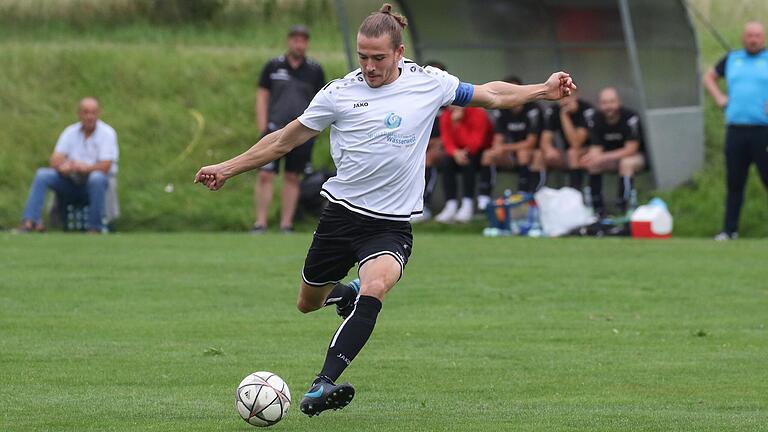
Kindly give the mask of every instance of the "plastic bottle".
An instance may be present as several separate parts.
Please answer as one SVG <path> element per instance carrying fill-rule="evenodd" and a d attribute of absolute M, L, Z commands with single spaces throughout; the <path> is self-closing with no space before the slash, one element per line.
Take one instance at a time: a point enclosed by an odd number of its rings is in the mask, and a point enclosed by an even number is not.
<path fill-rule="evenodd" d="M 584 203 L 585 205 L 589 211 L 590 215 L 594 215 L 594 211 L 592 197 L 592 193 L 591 188 L 590 186 L 586 186 L 583 191 Z"/>

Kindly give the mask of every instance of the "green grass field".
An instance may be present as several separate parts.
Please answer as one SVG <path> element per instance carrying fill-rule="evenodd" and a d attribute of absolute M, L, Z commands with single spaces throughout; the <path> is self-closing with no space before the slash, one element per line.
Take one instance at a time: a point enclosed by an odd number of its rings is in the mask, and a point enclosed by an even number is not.
<path fill-rule="evenodd" d="M 234 386 L 249 372 L 266 369 L 280 374 L 292 388 L 294 407 L 276 431 L 768 431 L 768 290 L 765 283 L 766 242 L 746 240 L 724 244 L 704 240 L 636 241 L 624 239 L 488 239 L 476 236 L 417 234 L 414 253 L 403 280 L 388 297 L 372 339 L 344 376 L 357 386 L 358 396 L 347 409 L 308 420 L 295 406 L 321 364 L 328 341 L 339 322 L 332 309 L 302 316 L 294 307 L 297 284 L 309 236 L 209 234 L 119 235 L 101 237 L 57 234 L 17 236 L 0 233 L 0 431 L 225 431 L 250 430 L 233 409 Z"/>

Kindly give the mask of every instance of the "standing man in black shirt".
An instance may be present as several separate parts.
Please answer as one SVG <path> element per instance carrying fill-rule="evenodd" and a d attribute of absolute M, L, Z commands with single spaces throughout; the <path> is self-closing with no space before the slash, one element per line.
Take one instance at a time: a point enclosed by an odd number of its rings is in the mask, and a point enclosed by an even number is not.
<path fill-rule="evenodd" d="M 532 193 L 536 190 L 539 179 L 531 170 L 534 152 L 538 145 L 541 128 L 541 110 L 538 104 L 531 102 L 509 109 L 494 111 L 495 123 L 495 132 L 492 147 L 483 152 L 481 162 L 484 167 L 489 167 L 487 173 L 494 174 L 497 167 L 506 168 L 519 167 L 518 187 L 519 191 Z M 505 81 L 513 84 L 522 85 L 521 79 L 515 77 L 509 77 Z M 478 196 L 478 206 L 484 209 L 485 205 Z M 490 186 L 492 187 L 494 175 L 489 175 Z"/>
<path fill-rule="evenodd" d="M 598 110 L 593 113 L 588 109 L 587 114 L 587 122 L 591 135 L 591 145 L 586 155 L 581 158 L 581 163 L 590 175 L 590 184 L 593 206 L 598 213 L 604 213 L 604 205 L 602 195 L 602 172 L 618 172 L 620 177 L 619 194 L 616 202 L 619 211 L 626 212 L 629 199 L 633 186 L 633 177 L 646 166 L 646 161 L 643 151 L 643 136 L 639 115 L 631 110 L 622 106 L 618 91 L 612 87 L 607 87 L 600 92 L 598 102 Z"/>
<path fill-rule="evenodd" d="M 569 174 L 569 186 L 581 191 L 583 184 L 584 171 L 580 161 L 587 151 L 589 135 L 585 113 L 593 108 L 589 103 L 581 99 L 575 93 L 544 109 L 543 128 L 540 143 L 540 150 L 534 154 L 534 165 L 541 167 L 542 184 L 546 184 L 546 173 L 548 168 L 557 169 L 567 169 Z"/>
<path fill-rule="evenodd" d="M 282 128 L 302 114 L 316 94 L 325 85 L 325 77 L 321 65 L 305 56 L 310 36 L 308 29 L 302 25 L 295 25 L 289 29 L 287 41 L 288 49 L 286 53 L 269 61 L 265 66 L 260 77 L 255 110 L 258 127 L 263 136 Z M 280 161 L 284 160 L 284 174 L 282 190 L 280 229 L 285 232 L 291 232 L 299 194 L 300 175 L 310 164 L 314 138 L 294 149 L 282 158 L 268 164 L 260 169 L 255 191 L 256 219 L 251 232 L 262 233 L 267 229 L 268 212 L 272 199 L 274 178 L 280 168 Z"/>

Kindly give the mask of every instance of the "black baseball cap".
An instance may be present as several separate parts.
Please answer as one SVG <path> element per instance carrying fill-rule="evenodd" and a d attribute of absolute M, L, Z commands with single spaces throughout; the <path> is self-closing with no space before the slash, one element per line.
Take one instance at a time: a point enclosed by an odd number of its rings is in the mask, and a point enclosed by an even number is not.
<path fill-rule="evenodd" d="M 310 33 L 308 28 L 305 26 L 300 24 L 296 24 L 296 25 L 291 26 L 288 33 L 288 36 L 302 35 L 308 38 L 310 37 Z"/>

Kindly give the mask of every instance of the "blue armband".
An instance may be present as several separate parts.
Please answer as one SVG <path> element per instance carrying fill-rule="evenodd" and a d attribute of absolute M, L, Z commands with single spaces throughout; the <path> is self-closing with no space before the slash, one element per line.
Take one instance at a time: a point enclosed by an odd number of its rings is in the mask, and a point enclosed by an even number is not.
<path fill-rule="evenodd" d="M 457 88 L 452 105 L 461 106 L 467 106 L 472 99 L 474 92 L 474 87 L 471 83 L 460 82 Z"/>

